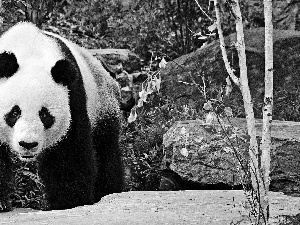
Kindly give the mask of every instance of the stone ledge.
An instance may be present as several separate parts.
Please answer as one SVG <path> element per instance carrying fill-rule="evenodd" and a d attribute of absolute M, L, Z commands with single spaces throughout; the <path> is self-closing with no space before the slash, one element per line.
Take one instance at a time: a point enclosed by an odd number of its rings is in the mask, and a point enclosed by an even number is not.
<path fill-rule="evenodd" d="M 44 211 L 34 211 L 27 209 L 16 209 L 12 212 L 0 214 L 0 224 L 20 224 L 24 225 L 47 224 L 70 224 L 74 225 L 79 224 L 145 224 L 149 225 L 164 224 L 198 224 L 221 225 L 233 223 L 236 224 L 250 224 L 248 216 L 248 212 L 243 206 L 246 199 L 243 191 L 218 191 L 203 190 L 199 191 L 156 192 L 130 192 L 110 195 L 105 197 L 98 203 L 91 206 L 84 206 L 66 210 Z M 300 197 L 295 197 L 287 196 L 281 193 L 270 192 L 270 224 L 279 224 L 283 215 L 287 215 L 294 216 L 300 212 Z"/>

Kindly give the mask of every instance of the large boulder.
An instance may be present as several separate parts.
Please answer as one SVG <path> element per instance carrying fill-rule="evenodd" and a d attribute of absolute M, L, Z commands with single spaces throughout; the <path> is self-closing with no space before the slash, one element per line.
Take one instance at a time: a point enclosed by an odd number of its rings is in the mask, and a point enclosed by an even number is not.
<path fill-rule="evenodd" d="M 219 41 L 216 41 L 196 51 L 178 58 L 168 63 L 166 67 L 162 72 L 162 94 L 175 101 L 180 105 L 188 105 L 193 100 L 196 109 L 202 109 L 203 105 L 207 99 L 219 99 L 222 93 L 222 88 L 226 84 L 225 80 L 228 75 L 226 71 L 221 53 Z M 299 100 L 300 72 L 300 59 L 299 55 L 300 49 L 300 32 L 283 30 L 274 30 L 274 119 L 283 120 L 299 121 L 300 117 L 298 98 Z M 245 30 L 245 39 L 249 84 L 254 105 L 255 118 L 262 118 L 262 109 L 264 93 L 264 28 L 256 28 L 258 29 Z M 243 106 L 243 102 L 241 94 L 237 87 L 233 84 L 233 91 L 229 96 L 222 99 L 226 105 L 231 106 L 235 117 L 245 117 Z M 226 47 L 229 60 L 236 72 L 236 75 L 239 76 L 238 56 L 234 45 L 236 41 L 236 33 L 225 38 Z M 202 95 L 204 90 L 207 96 Z"/>
<path fill-rule="evenodd" d="M 191 182 L 199 182 L 199 189 L 204 188 L 211 189 L 214 185 L 224 187 L 225 183 L 230 187 L 248 183 L 247 177 L 245 177 L 242 168 L 247 166 L 248 159 L 247 155 L 248 143 L 248 138 L 243 132 L 236 136 L 237 130 L 233 127 L 227 125 L 223 126 L 207 124 L 200 120 L 193 121 L 181 121 L 174 124 L 164 136 L 163 142 L 165 155 L 164 160 L 165 168 L 173 171 L 185 180 Z M 198 189 L 196 185 L 190 187 L 177 179 L 180 185 L 178 189 Z M 166 171 L 165 169 L 162 177 L 165 177 Z"/>
<path fill-rule="evenodd" d="M 249 177 L 245 176 L 244 169 L 248 170 L 248 146 L 249 140 L 246 134 L 246 123 L 245 119 L 231 118 L 230 123 L 226 122 L 221 126 L 220 124 L 207 124 L 202 121 L 181 121 L 174 124 L 164 136 L 164 150 L 165 154 L 164 167 L 174 173 L 171 180 L 176 187 L 168 185 L 171 190 L 182 189 L 207 189 L 216 188 L 225 189 L 238 187 L 249 184 Z M 300 148 L 300 122 L 295 122 L 273 121 L 272 134 L 271 165 L 271 190 L 293 193 L 300 193 L 300 153 L 298 149 Z M 262 121 L 257 119 L 256 124 L 258 140 L 260 140 L 262 125 Z M 163 190 L 169 190 L 162 187 L 167 184 L 166 180 L 170 177 L 171 172 L 168 173 L 164 172 L 161 186 Z M 178 175 L 177 179 L 174 174 Z M 192 185 L 189 188 L 188 184 Z"/>

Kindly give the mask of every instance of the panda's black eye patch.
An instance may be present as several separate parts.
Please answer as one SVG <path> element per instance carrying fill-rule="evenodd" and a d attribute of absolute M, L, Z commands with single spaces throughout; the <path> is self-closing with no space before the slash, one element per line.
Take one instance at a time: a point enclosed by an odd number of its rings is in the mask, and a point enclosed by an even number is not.
<path fill-rule="evenodd" d="M 49 111 L 46 107 L 42 107 L 40 111 L 39 112 L 39 116 L 45 128 L 45 129 L 49 129 L 54 124 L 55 120 L 54 116 L 51 115 Z"/>
<path fill-rule="evenodd" d="M 20 118 L 21 114 L 21 110 L 19 106 L 17 105 L 15 105 L 11 110 L 11 111 L 4 116 L 4 118 L 8 126 L 13 127 L 19 118 Z"/>
<path fill-rule="evenodd" d="M 0 78 L 7 78 L 11 77 L 14 73 L 16 73 L 19 67 L 16 57 L 13 53 L 8 52 L 4 52 L 0 54 Z"/>

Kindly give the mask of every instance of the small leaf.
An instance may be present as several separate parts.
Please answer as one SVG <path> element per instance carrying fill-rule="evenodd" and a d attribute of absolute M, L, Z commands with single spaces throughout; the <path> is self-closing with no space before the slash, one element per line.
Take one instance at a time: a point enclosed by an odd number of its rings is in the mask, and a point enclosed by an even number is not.
<path fill-rule="evenodd" d="M 214 31 L 217 27 L 217 25 L 215 21 L 213 24 L 208 27 L 209 32 L 210 32 Z"/>
<path fill-rule="evenodd" d="M 144 153 L 143 154 L 145 159 L 148 159 L 149 158 L 148 154 Z"/>
<path fill-rule="evenodd" d="M 157 79 L 156 77 L 156 83 L 155 81 L 156 85 L 156 89 L 158 93 L 160 90 L 161 83 L 161 79 L 160 75 Z"/>
<path fill-rule="evenodd" d="M 197 137 L 193 140 L 197 143 L 201 143 L 203 141 L 204 137 L 201 137 L 197 138 Z"/>
<path fill-rule="evenodd" d="M 225 115 L 228 117 L 233 117 L 233 113 L 231 108 L 229 107 L 225 107 L 224 110 Z"/>
<path fill-rule="evenodd" d="M 156 87 L 156 84 L 154 80 L 150 80 L 152 81 L 148 82 L 147 89 L 147 93 L 148 95 L 153 93 Z"/>
<path fill-rule="evenodd" d="M 188 157 L 189 153 L 187 149 L 187 147 L 186 149 L 185 147 L 181 149 L 180 152 L 183 156 Z"/>
<path fill-rule="evenodd" d="M 139 96 L 142 101 L 146 102 L 148 94 L 147 93 L 143 88 L 141 92 L 139 92 Z"/>
<path fill-rule="evenodd" d="M 206 36 L 200 36 L 196 39 L 201 40 L 207 40 L 209 38 Z"/>
<path fill-rule="evenodd" d="M 165 68 L 167 64 L 167 63 L 164 57 L 163 57 L 159 64 L 159 68 Z"/>
<path fill-rule="evenodd" d="M 222 148 L 224 149 L 223 150 L 227 153 L 234 153 L 233 149 L 227 146 L 226 146 Z"/>
<path fill-rule="evenodd" d="M 21 9 L 18 9 L 17 12 L 21 13 L 23 15 L 27 14 L 22 10 Z M 50 26 L 49 26 L 50 27 Z M 51 27 L 52 27 L 52 26 Z M 50 28 L 51 29 L 51 28 Z"/>
<path fill-rule="evenodd" d="M 211 101 L 207 101 L 209 102 L 204 103 L 203 108 L 204 110 L 211 111 L 213 109 Z"/>
<path fill-rule="evenodd" d="M 140 98 L 138 101 L 137 107 L 142 107 L 143 105 L 143 100 Z"/>
<path fill-rule="evenodd" d="M 137 107 L 133 107 L 131 110 L 130 115 L 128 118 L 128 123 L 131 123 L 135 121 L 137 117 L 136 108 Z"/>
<path fill-rule="evenodd" d="M 215 113 L 213 112 L 209 112 L 206 116 L 206 123 L 209 124 L 213 124 L 216 120 L 217 122 L 217 118 Z"/>
<path fill-rule="evenodd" d="M 226 82 L 225 95 L 227 96 L 231 93 L 232 89 L 232 84 L 230 79 L 229 76 L 226 78 Z"/>
<path fill-rule="evenodd" d="M 124 86 L 126 87 L 122 87 L 121 90 L 124 91 L 128 91 L 126 92 L 131 91 L 130 87 L 128 86 Z"/>
<path fill-rule="evenodd" d="M 186 134 L 186 130 L 185 127 L 182 127 L 180 131 L 181 136 L 182 135 Z"/>

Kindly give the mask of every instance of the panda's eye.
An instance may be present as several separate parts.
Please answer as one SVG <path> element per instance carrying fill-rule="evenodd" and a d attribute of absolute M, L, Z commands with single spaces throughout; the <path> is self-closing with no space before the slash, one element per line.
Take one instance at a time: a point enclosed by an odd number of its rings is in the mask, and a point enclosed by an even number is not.
<path fill-rule="evenodd" d="M 19 106 L 17 105 L 15 105 L 8 114 L 6 114 L 4 118 L 6 122 L 9 125 L 7 126 L 13 127 L 19 118 L 20 118 L 21 114 L 21 110 Z"/>
<path fill-rule="evenodd" d="M 54 123 L 55 122 L 55 118 L 51 115 L 48 109 L 44 107 L 43 106 L 39 112 L 39 116 L 45 128 L 45 129 L 49 129 Z"/>

